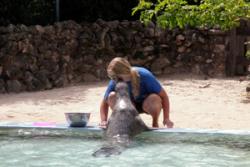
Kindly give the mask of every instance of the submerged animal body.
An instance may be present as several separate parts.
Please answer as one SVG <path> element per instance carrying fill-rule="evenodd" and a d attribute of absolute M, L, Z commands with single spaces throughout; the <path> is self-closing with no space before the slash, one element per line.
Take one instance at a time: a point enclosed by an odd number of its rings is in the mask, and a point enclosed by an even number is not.
<path fill-rule="evenodd" d="M 108 121 L 107 127 L 105 132 L 105 136 L 108 142 L 109 142 L 107 146 L 105 146 L 98 150 L 92 155 L 97 156 L 105 156 L 107 157 L 111 155 L 116 155 L 121 153 L 123 149 L 127 147 L 129 145 L 131 138 L 140 133 L 149 130 L 149 129 L 142 120 L 139 115 L 139 114 L 134 106 L 131 101 L 130 98 L 128 91 L 128 87 L 126 83 L 124 82 L 118 82 L 115 89 L 116 95 L 116 101 L 114 106 L 113 111 Z"/>

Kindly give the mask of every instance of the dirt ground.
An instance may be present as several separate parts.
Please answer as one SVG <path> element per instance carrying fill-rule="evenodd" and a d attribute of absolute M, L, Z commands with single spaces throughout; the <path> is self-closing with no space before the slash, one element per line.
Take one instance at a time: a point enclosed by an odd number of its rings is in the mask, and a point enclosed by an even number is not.
<path fill-rule="evenodd" d="M 202 77 L 189 75 L 187 76 L 171 76 L 159 77 L 159 80 L 166 90 L 169 96 L 171 108 L 170 114 L 171 120 L 175 123 L 174 128 L 212 129 L 250 130 L 250 102 L 246 95 L 246 86 L 250 81 L 240 81 L 240 77 L 228 78 L 211 78 L 206 80 Z M 85 84 L 50 90 L 37 92 L 13 94 L 0 94 L 0 122 L 15 122 L 19 123 L 34 122 L 52 122 L 60 124 L 66 123 L 64 112 L 91 112 L 91 115 L 89 125 L 98 125 L 100 120 L 99 115 L 99 105 L 107 85 L 107 81 L 105 82 L 85 83 Z M 141 115 L 147 125 L 151 126 L 151 117 L 145 114 Z M 161 128 L 162 126 L 162 114 L 159 119 Z"/>

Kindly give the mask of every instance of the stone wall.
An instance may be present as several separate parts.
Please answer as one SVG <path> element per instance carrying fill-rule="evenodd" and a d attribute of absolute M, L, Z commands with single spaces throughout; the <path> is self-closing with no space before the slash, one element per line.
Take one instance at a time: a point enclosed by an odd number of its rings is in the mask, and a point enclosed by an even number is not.
<path fill-rule="evenodd" d="M 38 25 L 34 26 L 16 25 L 10 25 L 6 27 L 0 27 L 0 93 L 12 92 L 31 91 L 51 89 L 55 87 L 62 87 L 67 85 L 89 81 L 98 81 L 107 79 L 105 70 L 108 63 L 111 59 L 117 56 L 127 57 L 132 65 L 143 66 L 149 69 L 157 75 L 165 74 L 186 73 L 191 73 L 211 76 L 224 75 L 225 71 L 225 52 L 227 40 L 225 34 L 210 33 L 212 31 L 184 30 L 162 30 L 156 27 L 152 24 L 146 27 L 138 21 L 132 22 L 124 21 L 120 22 L 118 21 L 106 22 L 102 20 L 98 20 L 94 23 L 86 23 L 78 24 L 72 21 L 62 22 L 42 27 Z"/>

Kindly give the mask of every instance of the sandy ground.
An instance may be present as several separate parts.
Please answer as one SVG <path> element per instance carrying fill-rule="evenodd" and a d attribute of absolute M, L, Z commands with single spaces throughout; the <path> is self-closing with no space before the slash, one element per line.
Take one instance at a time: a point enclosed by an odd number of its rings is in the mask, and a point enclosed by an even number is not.
<path fill-rule="evenodd" d="M 246 97 L 245 87 L 250 81 L 244 81 L 240 82 L 238 77 L 232 78 L 211 78 L 205 81 L 202 77 L 186 76 L 167 76 L 158 78 L 167 91 L 170 99 L 171 109 L 170 116 L 175 125 L 174 128 L 217 129 L 244 130 L 250 130 L 250 101 Z M 91 115 L 89 125 L 98 125 L 100 120 L 99 115 L 99 104 L 106 88 L 107 82 L 97 82 L 93 83 L 88 83 L 81 85 L 38 92 L 14 94 L 0 94 L 0 122 L 15 122 L 19 123 L 34 122 L 43 122 L 66 123 L 64 112 L 91 112 Z M 151 126 L 151 117 L 145 114 L 141 115 L 147 125 Z M 162 126 L 162 114 L 159 119 L 161 128 Z"/>

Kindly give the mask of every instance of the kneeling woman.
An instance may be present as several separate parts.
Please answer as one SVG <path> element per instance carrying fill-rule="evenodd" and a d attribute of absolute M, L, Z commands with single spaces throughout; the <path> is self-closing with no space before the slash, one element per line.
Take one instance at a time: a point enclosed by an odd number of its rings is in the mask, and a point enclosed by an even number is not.
<path fill-rule="evenodd" d="M 115 93 L 114 91 L 117 80 L 121 80 L 127 82 L 131 99 L 139 113 L 144 113 L 148 114 L 152 116 L 152 127 L 159 127 L 158 120 L 162 108 L 163 110 L 163 125 L 169 128 L 173 128 L 173 123 L 169 117 L 169 101 L 168 96 L 166 92 L 159 82 L 151 72 L 146 69 L 142 67 L 131 67 L 130 63 L 126 59 L 119 57 L 117 57 L 112 60 L 108 66 L 107 71 L 109 78 L 111 79 L 109 83 L 103 99 L 101 103 L 100 110 L 101 121 L 100 126 L 106 126 L 108 117 L 108 111 L 109 107 L 112 109 L 115 103 Z"/>

